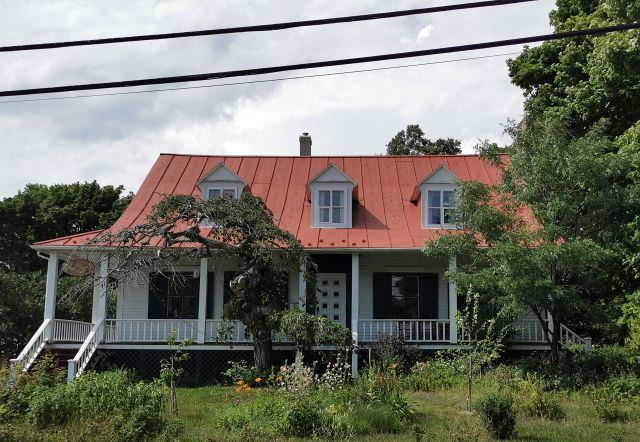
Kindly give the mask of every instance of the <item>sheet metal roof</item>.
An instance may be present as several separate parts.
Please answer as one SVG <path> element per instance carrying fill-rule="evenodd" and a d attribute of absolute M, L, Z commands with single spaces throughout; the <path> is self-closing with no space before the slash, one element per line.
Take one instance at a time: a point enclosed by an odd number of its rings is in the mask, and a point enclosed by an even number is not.
<path fill-rule="evenodd" d="M 129 206 L 110 230 L 115 231 L 144 222 L 154 205 L 166 194 L 189 194 L 200 197 L 199 181 L 221 162 L 245 181 L 251 193 L 262 198 L 273 213 L 280 226 L 296 235 L 305 248 L 331 249 L 336 248 L 421 248 L 426 240 L 441 234 L 442 230 L 421 228 L 421 199 L 411 203 L 411 197 L 419 183 L 442 164 L 463 181 L 473 180 L 492 185 L 498 184 L 501 178 L 499 169 L 479 159 L 478 155 L 422 156 L 291 157 L 257 156 L 215 156 L 172 154 L 161 154 L 145 179 Z M 311 204 L 306 195 L 306 183 L 330 163 L 334 164 L 357 183 L 357 200 L 353 208 L 353 227 L 348 229 L 311 228 Z M 77 246 L 98 235 L 101 230 L 39 242 L 34 245 L 43 247 Z"/>

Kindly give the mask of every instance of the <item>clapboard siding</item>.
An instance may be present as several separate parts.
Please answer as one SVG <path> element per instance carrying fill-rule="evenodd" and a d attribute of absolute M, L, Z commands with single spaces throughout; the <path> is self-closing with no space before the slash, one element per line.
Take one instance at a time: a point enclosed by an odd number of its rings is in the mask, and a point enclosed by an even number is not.
<path fill-rule="evenodd" d="M 373 319 L 373 273 L 389 271 L 389 268 L 417 268 L 413 271 L 419 272 L 438 273 L 438 319 L 448 318 L 448 284 L 443 275 L 449 267 L 445 261 L 427 257 L 415 250 L 415 252 L 365 253 L 360 254 L 360 283 L 359 306 L 359 319 Z"/>

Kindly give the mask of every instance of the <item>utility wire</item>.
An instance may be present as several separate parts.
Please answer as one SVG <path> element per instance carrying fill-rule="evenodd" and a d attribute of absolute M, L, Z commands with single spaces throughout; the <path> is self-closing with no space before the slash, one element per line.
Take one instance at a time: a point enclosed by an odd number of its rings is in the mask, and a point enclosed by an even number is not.
<path fill-rule="evenodd" d="M 437 61 L 409 64 L 388 66 L 373 68 L 333 72 L 296 76 L 282 77 L 238 82 L 209 84 L 203 85 L 166 88 L 108 93 L 36 98 L 0 101 L 0 104 L 47 101 L 112 96 L 138 94 L 208 88 L 264 83 L 313 78 L 381 71 L 448 63 L 483 59 L 517 55 L 522 52 L 508 52 L 481 56 L 442 60 Z"/>
<path fill-rule="evenodd" d="M 18 45 L 0 47 L 0 52 L 9 52 L 50 49 L 78 46 L 84 46 L 108 44 L 143 41 L 181 38 L 254 32 L 274 31 L 287 29 L 363 21 L 409 16 L 451 11 L 497 6 L 529 2 L 537 0 L 490 0 L 466 3 L 397 11 L 367 14 L 301 21 L 297 21 L 258 25 L 184 32 L 154 34 L 85 40 Z"/>
<path fill-rule="evenodd" d="M 25 89 L 16 90 L 0 91 L 0 97 L 57 93 L 74 91 L 132 87 L 149 85 L 168 84 L 260 75 L 281 72 L 382 61 L 475 50 L 514 45 L 587 36 L 601 35 L 613 32 L 634 29 L 640 29 L 640 22 L 590 29 L 557 33 L 495 41 L 462 45 L 415 51 L 342 59 L 277 66 L 199 74 L 141 79 L 120 81 Z"/>

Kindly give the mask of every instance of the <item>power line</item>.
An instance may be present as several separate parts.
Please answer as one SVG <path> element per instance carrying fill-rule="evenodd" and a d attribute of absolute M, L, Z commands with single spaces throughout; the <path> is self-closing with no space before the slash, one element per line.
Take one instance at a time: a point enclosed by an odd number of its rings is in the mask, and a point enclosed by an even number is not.
<path fill-rule="evenodd" d="M 151 89 L 145 90 L 81 95 L 54 97 L 48 97 L 28 99 L 0 101 L 0 104 L 48 101 L 84 98 L 126 95 L 185 90 L 221 87 L 240 85 L 254 84 L 323 77 L 389 70 L 448 63 L 483 59 L 517 55 L 522 52 L 510 52 L 506 53 L 493 54 L 481 56 L 452 59 L 410 64 L 387 66 L 374 68 L 333 72 L 296 76 L 274 78 L 248 81 L 238 82 L 209 84 L 205 85 L 176 87 L 172 88 Z"/>
<path fill-rule="evenodd" d="M 415 51 L 343 59 L 258 68 L 198 74 L 108 82 L 37 88 L 4 91 L 0 91 L 0 97 L 58 93 L 75 91 L 133 87 L 140 86 L 202 81 L 227 78 L 251 76 L 298 70 L 365 63 L 459 52 L 546 41 L 587 36 L 601 35 L 613 32 L 640 28 L 640 22 L 626 24 L 585 30 L 573 31 L 487 42 L 462 45 Z"/>
<path fill-rule="evenodd" d="M 11 52 L 62 48 L 67 47 L 109 44 L 131 42 L 180 38 L 219 35 L 252 32 L 262 32 L 314 26 L 375 20 L 425 14 L 505 5 L 529 2 L 537 0 L 490 0 L 415 9 L 378 13 L 367 14 L 301 21 L 297 21 L 258 25 L 183 32 L 144 35 L 60 42 L 18 45 L 0 47 L 0 52 Z"/>

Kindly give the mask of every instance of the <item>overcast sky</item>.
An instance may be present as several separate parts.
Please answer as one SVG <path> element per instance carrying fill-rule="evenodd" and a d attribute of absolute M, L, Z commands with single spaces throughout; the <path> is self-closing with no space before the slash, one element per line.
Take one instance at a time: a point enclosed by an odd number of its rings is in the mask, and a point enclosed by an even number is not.
<path fill-rule="evenodd" d="M 451 137 L 462 140 L 465 152 L 471 153 L 478 138 L 507 143 L 502 126 L 509 118 L 517 120 L 522 116 L 522 92 L 509 82 L 505 56 L 384 71 L 258 84 L 55 101 L 0 104 L 0 198 L 12 195 L 29 183 L 68 183 L 95 179 L 101 184 L 121 184 L 135 192 L 159 153 L 298 155 L 298 135 L 308 130 L 313 137 L 313 155 L 382 154 L 389 139 L 408 124 L 418 122 L 430 138 Z M 0 53 L 0 90 L 190 74 L 399 52 L 532 35 L 549 32 L 548 15 L 554 5 L 552 0 L 539 0 L 531 3 L 366 22 L 220 37 L 205 37 L 29 52 Z M 182 31 L 328 17 L 449 4 L 455 1 L 310 0 L 124 1 L 0 1 L 0 45 L 20 44 Z M 519 51 L 518 46 L 497 49 L 365 65 L 358 68 L 442 60 Z M 307 74 L 337 71 L 342 67 L 303 72 Z M 261 78 L 304 74 L 294 72 Z"/>

